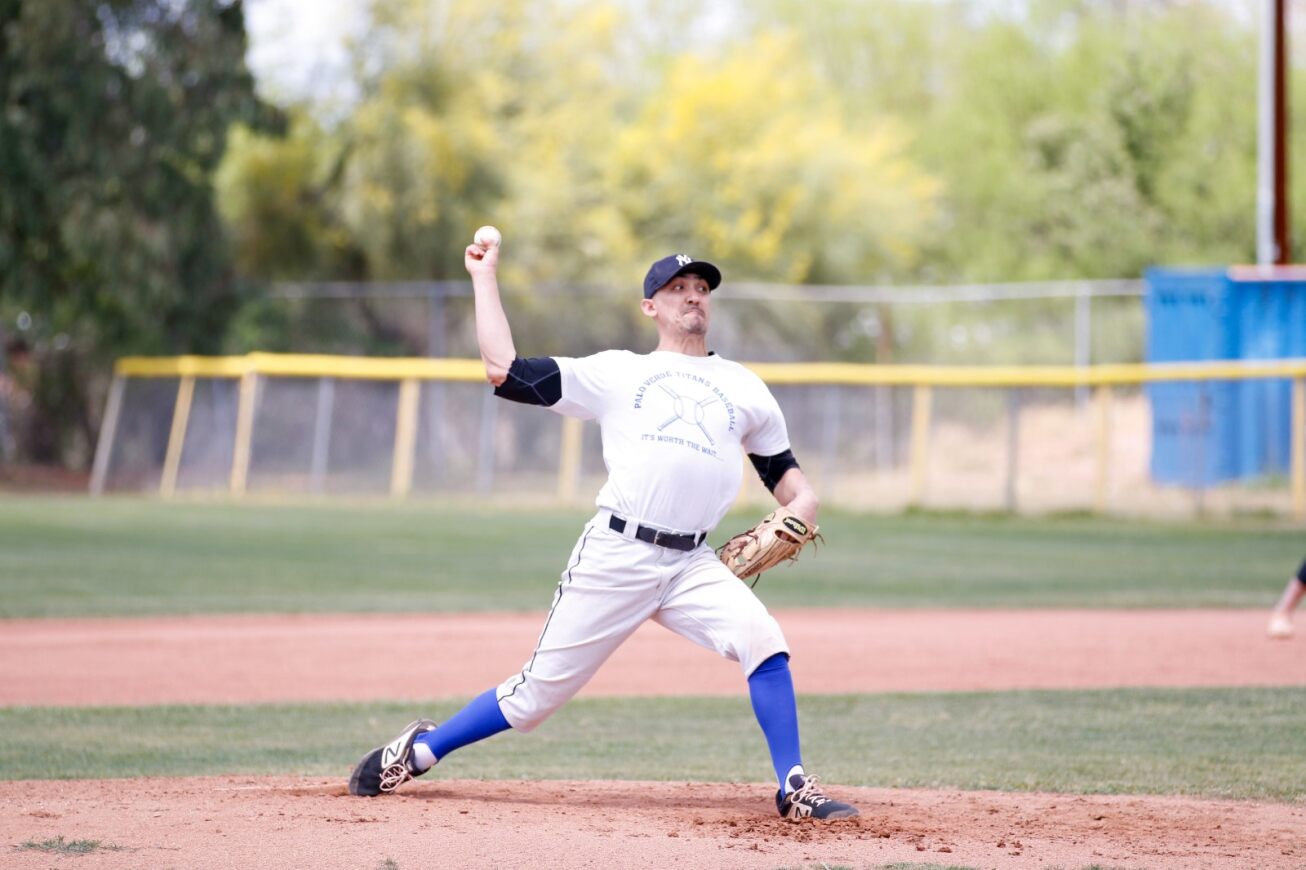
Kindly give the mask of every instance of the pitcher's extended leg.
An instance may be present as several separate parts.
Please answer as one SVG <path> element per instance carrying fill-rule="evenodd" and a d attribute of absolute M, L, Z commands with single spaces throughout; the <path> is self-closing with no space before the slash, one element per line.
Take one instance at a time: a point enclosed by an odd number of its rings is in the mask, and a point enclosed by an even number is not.
<path fill-rule="evenodd" d="M 779 653 L 767 659 L 748 678 L 751 703 L 757 720 L 766 738 L 778 782 L 783 787 L 791 773 L 803 773 L 802 766 L 795 694 L 787 654 Z"/>
<path fill-rule="evenodd" d="M 447 721 L 440 724 L 435 730 L 419 734 L 413 745 L 413 765 L 419 771 L 425 771 L 438 761 L 457 749 L 507 730 L 511 727 L 500 710 L 496 696 L 497 687 L 483 692 Z"/>

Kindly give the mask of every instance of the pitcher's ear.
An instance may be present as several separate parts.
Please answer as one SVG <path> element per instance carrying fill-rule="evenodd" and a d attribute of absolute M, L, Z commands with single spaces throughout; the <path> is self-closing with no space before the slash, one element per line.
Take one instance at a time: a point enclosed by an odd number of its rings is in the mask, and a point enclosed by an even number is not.
<path fill-rule="evenodd" d="M 640 304 L 641 310 L 645 315 L 651 318 L 656 316 L 656 308 L 652 300 L 647 298 L 641 300 Z"/>

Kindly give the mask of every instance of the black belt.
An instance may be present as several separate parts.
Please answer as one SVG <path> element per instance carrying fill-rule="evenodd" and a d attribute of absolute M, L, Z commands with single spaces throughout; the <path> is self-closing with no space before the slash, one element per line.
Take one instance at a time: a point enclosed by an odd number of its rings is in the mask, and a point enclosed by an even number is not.
<path fill-rule="evenodd" d="M 638 540 L 680 551 L 691 551 L 698 547 L 706 537 L 706 532 L 695 534 L 677 534 L 640 525 L 635 529 L 635 536 Z M 610 529 L 620 534 L 624 533 L 628 521 L 612 513 L 609 523 Z"/>

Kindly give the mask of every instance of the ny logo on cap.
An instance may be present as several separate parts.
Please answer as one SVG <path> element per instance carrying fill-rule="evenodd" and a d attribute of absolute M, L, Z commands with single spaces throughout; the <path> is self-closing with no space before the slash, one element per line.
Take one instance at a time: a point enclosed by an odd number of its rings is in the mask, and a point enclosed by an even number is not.
<path fill-rule="evenodd" d="M 687 265 L 692 262 L 692 258 L 687 255 L 680 254 L 676 256 L 677 263 L 682 266 Z"/>

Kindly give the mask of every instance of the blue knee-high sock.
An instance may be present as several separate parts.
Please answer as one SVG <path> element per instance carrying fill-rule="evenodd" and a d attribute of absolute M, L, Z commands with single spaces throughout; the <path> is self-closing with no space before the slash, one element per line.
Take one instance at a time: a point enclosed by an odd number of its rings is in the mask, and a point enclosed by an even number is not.
<path fill-rule="evenodd" d="M 801 756 L 795 694 L 787 654 L 779 653 L 767 659 L 748 678 L 751 702 L 758 722 L 766 738 L 778 780 L 783 790 L 786 775 L 795 765 L 801 765 Z"/>
<path fill-rule="evenodd" d="M 415 742 L 425 743 L 438 761 L 457 749 L 509 729 L 510 725 L 502 713 L 497 702 L 496 689 L 490 689 L 475 698 L 446 722 L 440 724 L 435 730 L 419 736 Z"/>

